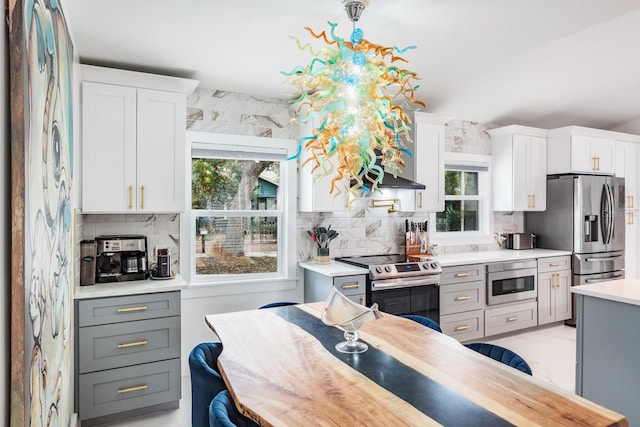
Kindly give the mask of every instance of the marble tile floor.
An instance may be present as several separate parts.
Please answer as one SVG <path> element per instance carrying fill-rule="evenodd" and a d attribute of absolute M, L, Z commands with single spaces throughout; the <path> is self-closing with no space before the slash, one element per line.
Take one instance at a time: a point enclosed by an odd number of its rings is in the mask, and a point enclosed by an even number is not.
<path fill-rule="evenodd" d="M 573 392 L 575 388 L 575 371 L 576 329 L 560 323 L 556 323 L 545 327 L 541 327 L 534 330 L 499 336 L 493 339 L 483 339 L 479 341 L 495 344 L 511 349 L 524 358 L 531 367 L 534 377 L 553 384 L 562 389 Z M 156 427 L 160 426 L 175 427 L 191 427 L 191 393 L 190 378 L 186 375 L 182 380 L 182 396 L 179 409 L 173 410 L 109 425 L 112 427 Z"/>

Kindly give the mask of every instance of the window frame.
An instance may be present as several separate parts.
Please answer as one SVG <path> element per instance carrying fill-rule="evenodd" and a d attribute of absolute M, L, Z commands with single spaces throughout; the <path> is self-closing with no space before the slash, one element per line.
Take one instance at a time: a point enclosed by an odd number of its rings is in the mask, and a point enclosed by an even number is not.
<path fill-rule="evenodd" d="M 457 170 L 453 168 L 447 168 L 447 166 L 463 166 L 487 169 L 478 174 L 478 196 L 448 196 L 444 195 L 444 200 L 478 200 L 479 230 L 469 231 L 463 231 L 437 232 L 436 227 L 436 211 L 429 214 L 429 230 L 432 243 L 443 245 L 484 244 L 493 242 L 493 226 L 492 193 L 491 156 L 487 155 L 468 153 L 445 152 L 444 158 L 443 181 L 447 170 Z"/>
<path fill-rule="evenodd" d="M 279 289 L 291 289 L 295 287 L 297 269 L 296 254 L 296 238 L 297 174 L 297 161 L 288 159 L 296 154 L 297 144 L 295 140 L 191 131 L 187 131 L 187 169 L 189 173 L 185 189 L 185 210 L 181 220 L 181 241 L 189 243 L 180 246 L 180 268 L 190 287 L 214 286 L 225 290 L 224 294 L 274 290 Z M 261 273 L 237 275 L 197 275 L 195 271 L 196 260 L 195 249 L 199 243 L 196 234 L 196 218 L 207 212 L 220 212 L 207 210 L 192 210 L 191 191 L 192 181 L 191 166 L 193 157 L 215 157 L 252 158 L 257 155 L 260 159 L 280 161 L 280 187 L 278 205 L 280 209 L 264 211 L 270 216 L 279 216 L 280 223 L 277 231 L 278 251 L 278 271 L 274 273 Z M 260 216 L 261 210 L 252 211 L 228 211 L 229 216 Z"/>

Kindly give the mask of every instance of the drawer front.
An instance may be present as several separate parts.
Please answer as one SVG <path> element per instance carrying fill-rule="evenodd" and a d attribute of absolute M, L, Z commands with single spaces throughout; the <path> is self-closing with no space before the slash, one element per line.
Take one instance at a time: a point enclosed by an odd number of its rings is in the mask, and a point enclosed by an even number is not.
<path fill-rule="evenodd" d="M 476 281 L 464 283 L 452 284 L 440 286 L 440 311 L 441 315 L 451 314 L 480 309 L 484 308 L 486 291 L 485 281 Z"/>
<path fill-rule="evenodd" d="M 469 265 L 450 267 L 443 268 L 443 271 L 441 275 L 441 285 L 460 283 L 481 280 L 485 280 L 486 270 L 486 264 L 472 264 L 474 265 Z"/>
<path fill-rule="evenodd" d="M 504 307 L 498 307 L 485 310 L 485 336 L 498 334 L 535 326 L 537 325 L 537 305 L 536 301 L 515 304 Z"/>
<path fill-rule="evenodd" d="M 80 419 L 84 420 L 159 404 L 167 403 L 179 400 L 181 396 L 180 369 L 180 358 L 169 360 L 86 374 L 79 375 L 79 411 Z"/>
<path fill-rule="evenodd" d="M 78 365 L 79 373 L 91 372 L 180 357 L 180 316 L 164 318 L 80 328 L 78 335 L 78 345 L 79 350 Z"/>
<path fill-rule="evenodd" d="M 565 270 L 571 270 L 571 256 L 561 256 L 559 257 L 542 258 L 538 259 L 538 273 L 551 272 Z"/>
<path fill-rule="evenodd" d="M 342 276 L 334 278 L 334 284 L 335 288 L 345 295 L 355 295 L 364 294 L 366 290 L 366 275 L 355 275 L 353 276 Z"/>
<path fill-rule="evenodd" d="M 440 318 L 440 326 L 443 332 L 447 335 L 453 337 L 459 341 L 466 341 L 478 339 L 484 337 L 484 310 L 480 309 L 456 314 L 442 315 Z"/>
<path fill-rule="evenodd" d="M 78 301 L 78 323 L 79 327 L 89 326 L 155 318 L 180 315 L 180 290 L 170 292 L 92 299 Z M 115 284 L 112 286 L 127 286 L 123 284 Z"/>

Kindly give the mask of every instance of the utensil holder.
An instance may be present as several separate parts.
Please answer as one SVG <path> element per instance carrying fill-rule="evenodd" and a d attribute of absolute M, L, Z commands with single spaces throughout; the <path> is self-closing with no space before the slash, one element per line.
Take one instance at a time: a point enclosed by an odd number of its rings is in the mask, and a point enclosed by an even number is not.
<path fill-rule="evenodd" d="M 320 263 L 326 264 L 330 263 L 330 252 L 329 248 L 317 248 L 317 262 Z"/>

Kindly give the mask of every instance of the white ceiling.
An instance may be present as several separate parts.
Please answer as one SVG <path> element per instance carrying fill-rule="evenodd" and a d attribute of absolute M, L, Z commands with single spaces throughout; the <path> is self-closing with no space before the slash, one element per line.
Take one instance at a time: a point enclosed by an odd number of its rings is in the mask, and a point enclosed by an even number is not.
<path fill-rule="evenodd" d="M 640 134 L 640 0 L 370 0 L 358 24 L 367 40 L 385 46 L 418 46 L 402 55 L 410 62 L 406 66 L 421 78 L 417 97 L 427 103 L 426 111 L 456 118 L 500 125 L 519 124 L 548 128 L 576 125 Z M 352 27 L 339 0 L 61 0 L 81 62 L 108 65 L 198 79 L 201 87 L 288 99 L 291 89 L 281 72 L 310 63 L 311 55 L 298 49 L 292 35 L 319 48 L 323 45 L 304 30 L 307 25 L 317 32 L 330 29 L 327 21 L 338 23 L 336 34 L 348 40 Z"/>

